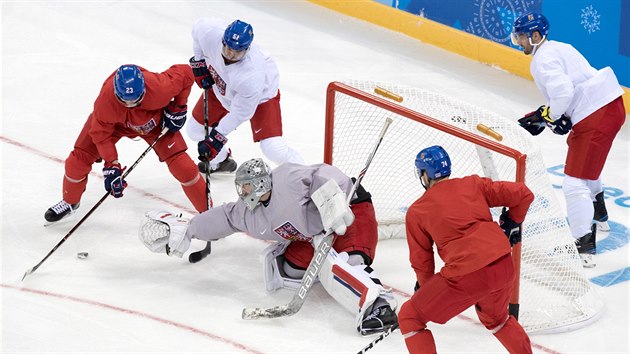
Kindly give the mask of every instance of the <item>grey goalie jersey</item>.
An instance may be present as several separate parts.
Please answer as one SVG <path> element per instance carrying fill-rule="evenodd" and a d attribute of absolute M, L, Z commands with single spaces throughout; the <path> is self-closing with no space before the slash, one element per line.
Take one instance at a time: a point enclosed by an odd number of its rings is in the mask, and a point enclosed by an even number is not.
<path fill-rule="evenodd" d="M 334 179 L 342 190 L 348 195 L 352 188 L 352 180 L 336 167 L 325 164 L 312 165 L 308 166 L 286 163 L 271 171 L 272 186 L 271 197 L 267 204 L 261 203 L 251 212 L 242 200 L 221 205 L 196 216 L 191 221 L 187 231 L 189 237 L 207 241 L 211 241 L 223 238 L 237 232 L 243 232 L 257 239 L 280 241 L 309 241 L 313 236 L 324 232 L 323 225 L 317 208 L 311 199 L 311 195 L 319 188 L 330 179 Z"/>

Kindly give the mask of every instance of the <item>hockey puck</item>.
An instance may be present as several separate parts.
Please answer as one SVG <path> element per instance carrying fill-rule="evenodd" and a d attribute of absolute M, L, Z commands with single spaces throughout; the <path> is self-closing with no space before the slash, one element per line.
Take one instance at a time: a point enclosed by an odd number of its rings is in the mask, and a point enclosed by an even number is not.
<path fill-rule="evenodd" d="M 78 253 L 77 254 L 77 258 L 82 259 L 86 259 L 88 256 L 88 252 L 80 252 Z"/>

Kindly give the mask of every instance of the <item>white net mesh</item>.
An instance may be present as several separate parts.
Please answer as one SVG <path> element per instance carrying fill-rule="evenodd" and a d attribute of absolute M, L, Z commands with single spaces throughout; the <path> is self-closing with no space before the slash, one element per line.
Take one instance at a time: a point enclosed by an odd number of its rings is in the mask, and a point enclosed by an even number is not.
<path fill-rule="evenodd" d="M 403 98 L 401 103 L 391 101 L 391 105 L 398 105 L 489 139 L 494 139 L 476 129 L 479 123 L 491 128 L 502 136 L 501 144 L 527 155 L 525 183 L 536 194 L 523 227 L 521 262 L 520 321 L 528 332 L 548 332 L 569 330 L 590 322 L 602 309 L 603 303 L 583 273 L 580 260 L 568 227 L 565 214 L 551 187 L 541 153 L 528 134 L 514 122 L 482 109 L 459 102 L 451 98 L 413 88 L 384 83 L 352 81 L 345 84 L 362 91 L 368 96 L 383 98 L 374 94 L 375 87 L 380 87 Z M 332 136 L 327 137 L 332 146 L 332 163 L 350 176 L 361 170 L 367 155 L 387 116 L 393 121 L 362 183 L 372 195 L 379 224 L 379 238 L 405 238 L 404 219 L 406 209 L 424 192 L 414 173 L 414 157 L 422 148 L 438 144 L 449 152 L 453 168 L 453 178 L 474 174 L 498 180 L 516 181 L 516 163 L 514 159 L 497 153 L 453 135 L 395 113 L 390 110 L 336 91 L 335 98 Z M 492 213 L 497 219 L 501 209 L 496 208 Z"/>

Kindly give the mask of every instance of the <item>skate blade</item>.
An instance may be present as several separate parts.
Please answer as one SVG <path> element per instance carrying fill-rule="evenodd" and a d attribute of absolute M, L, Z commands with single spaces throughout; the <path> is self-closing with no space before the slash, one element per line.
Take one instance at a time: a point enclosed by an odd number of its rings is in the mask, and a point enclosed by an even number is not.
<path fill-rule="evenodd" d="M 583 268 L 592 268 L 596 267 L 596 263 L 594 259 L 594 256 L 590 254 L 580 254 L 580 260 L 581 258 Z"/>
<path fill-rule="evenodd" d="M 59 220 L 54 222 L 50 222 L 45 220 L 44 225 L 42 226 L 47 227 L 54 225 L 67 224 L 67 223 L 76 219 L 76 211 L 71 213 Z"/>
<path fill-rule="evenodd" d="M 610 231 L 610 227 L 607 221 L 596 221 L 597 226 L 597 230 L 603 232 L 608 232 Z"/>

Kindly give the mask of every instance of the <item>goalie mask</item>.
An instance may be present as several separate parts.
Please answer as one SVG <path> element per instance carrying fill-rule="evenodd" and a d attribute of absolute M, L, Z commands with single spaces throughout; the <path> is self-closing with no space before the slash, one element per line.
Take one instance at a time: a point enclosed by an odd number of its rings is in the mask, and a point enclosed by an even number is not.
<path fill-rule="evenodd" d="M 238 168 L 235 174 L 235 184 L 237 193 L 240 199 L 245 203 L 249 210 L 253 210 L 258 204 L 261 196 L 272 190 L 272 184 L 269 167 L 261 158 L 257 158 L 246 161 Z"/>

